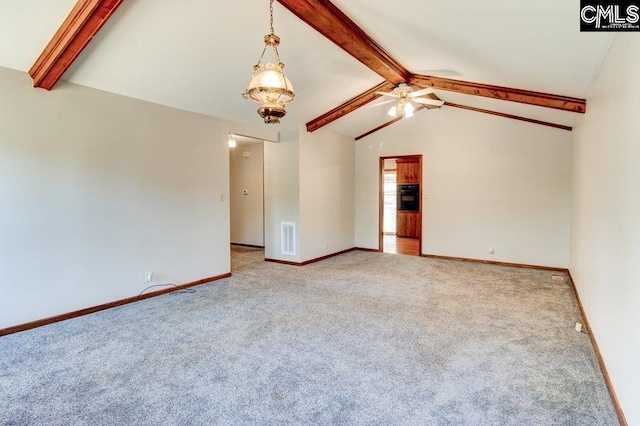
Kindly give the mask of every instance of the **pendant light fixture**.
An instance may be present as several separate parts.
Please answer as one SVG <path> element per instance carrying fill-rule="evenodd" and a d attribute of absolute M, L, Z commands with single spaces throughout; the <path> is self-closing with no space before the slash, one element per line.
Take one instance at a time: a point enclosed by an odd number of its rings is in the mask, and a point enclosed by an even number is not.
<path fill-rule="evenodd" d="M 243 96 L 246 99 L 250 99 L 261 104 L 257 112 L 263 118 L 265 123 L 279 123 L 281 118 L 286 115 L 285 105 L 293 101 L 295 95 L 291 83 L 285 75 L 283 70 L 284 66 L 280 59 L 277 48 L 280 43 L 280 38 L 274 33 L 273 22 L 273 0 L 270 0 L 270 33 L 264 37 L 265 46 L 257 63 L 253 68 L 253 73 L 250 81 Z M 263 58 L 268 48 L 272 48 L 274 62 L 263 63 Z"/>

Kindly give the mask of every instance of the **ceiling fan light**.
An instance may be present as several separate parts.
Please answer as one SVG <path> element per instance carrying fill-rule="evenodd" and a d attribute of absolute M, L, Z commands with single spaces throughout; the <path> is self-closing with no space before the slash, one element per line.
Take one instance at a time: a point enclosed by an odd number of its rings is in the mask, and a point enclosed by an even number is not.
<path fill-rule="evenodd" d="M 397 108 L 394 104 L 394 106 L 390 108 L 387 114 L 392 117 L 395 117 L 397 113 Z"/>
<path fill-rule="evenodd" d="M 415 108 L 412 103 L 408 102 L 407 102 L 405 106 L 405 111 L 408 112 L 413 113 L 415 110 Z"/>
<path fill-rule="evenodd" d="M 413 105 L 409 102 L 407 102 L 405 106 L 404 113 L 404 118 L 408 118 L 413 117 L 415 109 Z"/>

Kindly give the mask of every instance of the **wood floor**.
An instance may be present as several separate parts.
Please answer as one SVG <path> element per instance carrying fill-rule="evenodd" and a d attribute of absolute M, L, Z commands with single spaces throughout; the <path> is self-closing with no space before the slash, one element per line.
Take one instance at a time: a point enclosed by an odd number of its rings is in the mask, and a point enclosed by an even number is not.
<path fill-rule="evenodd" d="M 415 238 L 409 238 L 397 237 L 394 235 L 384 235 L 383 244 L 383 252 L 388 253 L 419 256 L 420 254 L 419 239 Z"/>

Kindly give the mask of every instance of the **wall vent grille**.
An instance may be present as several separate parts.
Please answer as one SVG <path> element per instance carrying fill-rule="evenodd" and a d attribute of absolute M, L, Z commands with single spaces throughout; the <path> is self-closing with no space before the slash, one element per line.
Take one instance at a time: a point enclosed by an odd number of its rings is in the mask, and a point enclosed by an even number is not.
<path fill-rule="evenodd" d="M 281 245 L 281 253 L 285 255 L 295 255 L 296 251 L 295 240 L 296 242 L 295 232 L 296 230 L 295 223 L 291 222 L 281 222 L 281 238 L 282 236 Z"/>

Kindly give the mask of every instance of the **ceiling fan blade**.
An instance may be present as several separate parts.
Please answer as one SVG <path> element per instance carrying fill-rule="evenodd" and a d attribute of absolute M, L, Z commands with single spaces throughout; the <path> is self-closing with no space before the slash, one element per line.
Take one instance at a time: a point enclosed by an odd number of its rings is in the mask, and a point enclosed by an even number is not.
<path fill-rule="evenodd" d="M 392 97 L 394 98 L 398 98 L 398 96 L 396 94 L 384 92 L 375 92 L 375 94 L 382 96 Z"/>
<path fill-rule="evenodd" d="M 425 98 L 415 98 L 410 101 L 425 105 L 440 106 L 444 105 L 444 101 Z"/>
<path fill-rule="evenodd" d="M 370 108 L 375 107 L 393 102 L 397 101 L 394 99 L 390 99 L 392 100 L 384 100 L 384 101 L 371 104 L 366 105 L 365 108 Z"/>
<path fill-rule="evenodd" d="M 434 92 L 433 88 L 429 88 L 431 87 L 427 88 L 426 88 L 415 91 L 410 93 L 410 96 L 415 98 L 421 96 L 432 93 Z"/>

